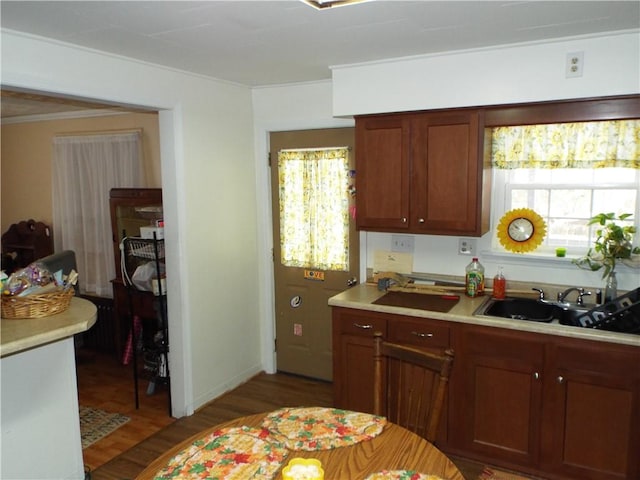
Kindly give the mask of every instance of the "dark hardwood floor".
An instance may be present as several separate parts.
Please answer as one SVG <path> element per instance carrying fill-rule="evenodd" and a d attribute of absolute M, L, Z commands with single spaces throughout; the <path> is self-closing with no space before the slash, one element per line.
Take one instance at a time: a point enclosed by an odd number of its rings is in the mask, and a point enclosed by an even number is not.
<path fill-rule="evenodd" d="M 131 420 L 113 433 L 83 451 L 85 463 L 91 470 L 91 480 L 118 480 L 133 479 L 151 462 L 171 446 L 193 435 L 206 428 L 241 416 L 270 411 L 286 406 L 332 406 L 332 387 L 330 383 L 281 373 L 273 375 L 260 374 L 202 407 L 192 416 L 175 419 L 168 417 L 166 392 L 158 391 L 149 397 L 145 393 L 146 384 L 141 388 L 140 409 L 136 412 L 133 400 L 132 368 L 123 366 L 112 356 L 90 352 L 79 352 L 78 361 L 78 378 L 80 403 L 130 415 Z M 466 479 L 476 480 L 482 471 L 483 465 L 459 459 L 453 459 Z"/>

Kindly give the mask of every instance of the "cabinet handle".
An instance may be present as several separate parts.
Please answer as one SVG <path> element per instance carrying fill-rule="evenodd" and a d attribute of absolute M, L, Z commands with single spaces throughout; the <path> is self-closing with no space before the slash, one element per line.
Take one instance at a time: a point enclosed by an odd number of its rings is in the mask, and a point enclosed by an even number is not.
<path fill-rule="evenodd" d="M 558 376 L 557 378 L 557 382 L 561 384 L 564 382 L 564 377 L 562 376 Z"/>
<path fill-rule="evenodd" d="M 433 333 L 425 333 L 413 331 L 412 330 L 411 334 L 418 337 L 423 338 L 428 337 L 426 338 L 430 338 L 433 337 Z"/>
<path fill-rule="evenodd" d="M 534 372 L 533 376 L 535 380 L 537 380 L 541 377 L 540 376 L 539 372 Z"/>
<path fill-rule="evenodd" d="M 420 224 L 421 222 L 421 224 L 425 223 L 425 222 L 424 218 L 420 218 L 418 220 Z"/>
<path fill-rule="evenodd" d="M 373 326 L 369 324 L 363 325 L 357 323 L 353 323 L 354 326 L 358 328 L 368 330 L 373 328 Z"/>
<path fill-rule="evenodd" d="M 402 217 L 402 223 L 407 223 L 407 219 L 406 217 Z"/>

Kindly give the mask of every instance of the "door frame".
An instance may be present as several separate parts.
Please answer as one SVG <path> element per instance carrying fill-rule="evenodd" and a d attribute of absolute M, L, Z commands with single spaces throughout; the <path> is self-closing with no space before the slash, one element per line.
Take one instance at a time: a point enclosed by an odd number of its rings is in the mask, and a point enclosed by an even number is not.
<path fill-rule="evenodd" d="M 269 374 L 276 373 L 275 330 L 276 324 L 274 270 L 272 255 L 273 243 L 271 192 L 270 168 L 268 164 L 268 157 L 270 149 L 269 137 L 271 132 L 280 131 L 355 127 L 355 119 L 341 119 L 329 117 L 323 120 L 313 119 L 304 119 L 297 121 L 276 121 L 272 123 L 255 124 L 256 180 L 256 198 L 258 205 L 258 252 L 258 306 L 260 318 L 261 358 L 262 369 Z M 359 235 L 360 249 L 360 256 L 359 279 L 366 278 L 366 252 L 363 248 L 363 235 L 361 231 Z"/>

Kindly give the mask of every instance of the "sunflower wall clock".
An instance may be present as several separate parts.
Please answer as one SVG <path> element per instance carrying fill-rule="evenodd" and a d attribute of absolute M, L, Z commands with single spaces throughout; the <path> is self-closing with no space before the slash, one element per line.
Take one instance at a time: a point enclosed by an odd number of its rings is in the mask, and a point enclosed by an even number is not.
<path fill-rule="evenodd" d="M 508 211 L 500 220 L 497 230 L 497 234 L 500 242 L 505 249 L 517 253 L 526 253 L 534 250 L 540 245 L 546 234 L 546 224 L 544 220 L 541 216 L 531 209 L 522 208 Z"/>

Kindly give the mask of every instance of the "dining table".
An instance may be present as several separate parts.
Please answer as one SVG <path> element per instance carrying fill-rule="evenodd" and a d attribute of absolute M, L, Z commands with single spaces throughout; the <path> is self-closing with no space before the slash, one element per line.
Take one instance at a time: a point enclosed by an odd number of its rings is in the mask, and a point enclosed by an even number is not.
<path fill-rule="evenodd" d="M 463 476 L 454 463 L 432 443 L 399 425 L 384 420 L 380 433 L 371 438 L 348 445 L 316 450 L 288 450 L 287 455 L 272 477 L 277 480 L 283 479 L 282 470 L 291 458 L 316 459 L 321 462 L 325 480 L 363 480 L 375 473 L 408 471 L 420 473 L 424 476 L 411 478 L 435 478 L 449 480 L 464 480 Z M 152 480 L 174 478 L 169 475 L 163 477 L 163 471 L 179 454 L 183 456 L 209 436 L 226 429 L 243 428 L 264 428 L 264 423 L 269 413 L 262 413 L 242 417 L 208 428 L 171 447 L 149 465 L 138 475 L 137 480 Z M 209 477 L 193 475 L 194 480 Z M 247 478 L 269 478 L 260 476 Z M 390 479 L 401 477 L 389 476 Z"/>

